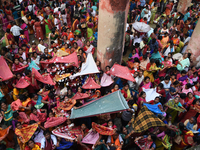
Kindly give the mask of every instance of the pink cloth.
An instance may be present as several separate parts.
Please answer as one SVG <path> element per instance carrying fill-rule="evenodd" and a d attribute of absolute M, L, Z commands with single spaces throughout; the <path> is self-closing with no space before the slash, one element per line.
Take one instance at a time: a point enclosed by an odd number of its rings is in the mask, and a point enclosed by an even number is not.
<path fill-rule="evenodd" d="M 19 116 L 25 123 L 29 123 L 30 120 L 25 113 L 26 112 L 19 112 Z"/>
<path fill-rule="evenodd" d="M 20 100 L 21 99 L 17 99 L 17 100 L 11 103 L 11 109 L 14 111 L 19 110 L 19 106 L 22 106 L 22 104 Z"/>
<path fill-rule="evenodd" d="M 82 143 L 91 144 L 95 144 L 99 137 L 99 133 L 98 132 L 96 133 L 92 131 L 90 132 L 83 138 Z"/>
<path fill-rule="evenodd" d="M 112 76 L 110 76 L 105 73 L 104 73 L 101 79 L 101 86 L 104 87 L 110 86 L 114 81 L 113 80 L 111 77 Z"/>
<path fill-rule="evenodd" d="M 52 117 L 46 121 L 44 125 L 45 129 L 46 128 L 54 127 L 63 123 L 68 119 L 65 117 Z"/>

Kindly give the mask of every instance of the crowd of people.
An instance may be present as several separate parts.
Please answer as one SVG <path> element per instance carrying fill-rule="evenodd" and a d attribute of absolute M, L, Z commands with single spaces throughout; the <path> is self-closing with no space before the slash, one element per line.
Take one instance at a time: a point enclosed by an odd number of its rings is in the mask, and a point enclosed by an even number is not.
<path fill-rule="evenodd" d="M 15 149 L 26 150 L 77 150 L 81 149 L 108 150 L 130 150 L 134 149 L 149 150 L 182 150 L 200 145 L 200 77 L 199 66 L 191 59 L 192 51 L 186 48 L 199 19 L 199 5 L 194 0 L 184 13 L 178 12 L 177 7 L 180 0 L 130 0 L 124 45 L 124 54 L 122 63 L 118 65 L 122 68 L 127 68 L 133 79 L 118 77 L 112 74 L 112 66 L 101 67 L 101 62 L 96 58 L 98 31 L 99 0 L 10 0 L 4 1 L 0 7 L 0 25 L 5 35 L 1 38 L 0 77 L 0 150 L 11 150 Z M 117 111 L 80 118 L 71 119 L 72 110 L 78 110 L 98 101 L 103 97 L 119 91 L 128 108 L 122 111 Z M 134 25 L 137 21 L 153 27 L 147 32 L 136 31 Z M 97 68 L 97 73 L 91 73 L 95 68 Z M 87 72 L 88 66 L 93 67 Z M 110 102 L 115 101 L 109 97 Z M 114 108 L 115 103 L 110 106 Z"/>

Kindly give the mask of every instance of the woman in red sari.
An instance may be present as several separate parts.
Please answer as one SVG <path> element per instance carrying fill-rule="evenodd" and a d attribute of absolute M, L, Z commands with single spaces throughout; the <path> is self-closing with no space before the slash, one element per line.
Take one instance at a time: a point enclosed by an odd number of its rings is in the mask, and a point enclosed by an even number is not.
<path fill-rule="evenodd" d="M 71 11 L 69 9 L 71 8 L 66 8 L 67 16 L 67 23 L 69 28 L 70 28 L 72 24 L 71 21 Z"/>
<path fill-rule="evenodd" d="M 12 15 L 12 11 L 10 9 L 8 5 L 5 10 L 5 12 L 9 21 L 14 21 L 14 19 Z"/>
<path fill-rule="evenodd" d="M 12 70 L 13 72 L 22 67 L 23 67 L 23 64 L 19 62 L 19 60 L 20 59 L 16 58 L 15 57 L 14 62 L 12 66 Z"/>
<path fill-rule="evenodd" d="M 41 39 L 44 39 L 44 35 L 42 30 L 41 23 L 39 20 L 39 18 L 36 18 L 36 22 L 34 24 L 35 31 L 36 35 L 36 37 L 39 41 L 39 37 Z"/>

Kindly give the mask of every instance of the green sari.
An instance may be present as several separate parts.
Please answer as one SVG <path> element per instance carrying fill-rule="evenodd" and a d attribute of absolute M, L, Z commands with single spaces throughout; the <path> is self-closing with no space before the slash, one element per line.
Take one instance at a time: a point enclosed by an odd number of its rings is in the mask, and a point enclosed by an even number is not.
<path fill-rule="evenodd" d="M 93 30 L 92 29 L 88 27 L 87 30 L 87 37 L 90 42 L 91 42 L 95 39 L 93 35 Z"/>
<path fill-rule="evenodd" d="M 174 100 L 169 100 L 165 105 L 169 107 L 171 107 L 167 109 L 167 113 L 169 113 L 172 117 L 172 118 L 171 122 L 174 123 L 174 119 L 175 120 L 178 113 L 179 112 L 184 112 L 185 110 L 179 107 L 177 102 L 176 104 Z"/>
<path fill-rule="evenodd" d="M 44 20 L 45 24 L 45 28 L 46 38 L 50 37 L 49 36 L 49 33 L 51 33 L 51 30 L 49 29 L 50 23 L 47 19 Z"/>
<path fill-rule="evenodd" d="M 4 120 L 6 125 L 8 126 L 12 124 L 13 116 L 13 110 L 12 110 L 10 105 L 8 105 L 7 111 L 4 112 Z"/>

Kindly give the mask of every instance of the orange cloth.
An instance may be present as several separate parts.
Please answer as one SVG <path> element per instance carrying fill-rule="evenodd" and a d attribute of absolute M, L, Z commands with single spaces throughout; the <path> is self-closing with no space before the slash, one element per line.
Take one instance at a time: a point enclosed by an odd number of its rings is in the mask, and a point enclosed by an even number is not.
<path fill-rule="evenodd" d="M 119 148 L 120 144 L 121 146 L 119 139 L 119 135 L 118 137 L 114 142 L 113 136 L 111 136 L 111 143 L 117 145 L 115 146 L 119 146 L 118 147 L 116 150 L 121 150 L 121 148 Z"/>
<path fill-rule="evenodd" d="M 10 125 L 9 127 L 8 127 L 5 129 L 0 128 L 0 141 L 2 141 L 8 134 L 11 127 Z"/>

